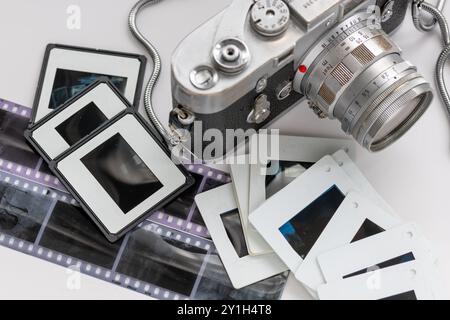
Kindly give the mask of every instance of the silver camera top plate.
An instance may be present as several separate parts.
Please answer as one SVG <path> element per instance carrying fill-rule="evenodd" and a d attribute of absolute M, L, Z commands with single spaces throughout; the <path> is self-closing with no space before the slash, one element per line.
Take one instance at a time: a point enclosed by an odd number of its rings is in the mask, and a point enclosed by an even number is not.
<path fill-rule="evenodd" d="M 291 10 L 293 17 L 297 19 L 304 30 L 309 30 L 315 27 L 323 22 L 324 18 L 330 16 L 330 14 L 339 12 L 342 1 L 338 0 L 289 0 L 285 2 L 287 2 Z"/>

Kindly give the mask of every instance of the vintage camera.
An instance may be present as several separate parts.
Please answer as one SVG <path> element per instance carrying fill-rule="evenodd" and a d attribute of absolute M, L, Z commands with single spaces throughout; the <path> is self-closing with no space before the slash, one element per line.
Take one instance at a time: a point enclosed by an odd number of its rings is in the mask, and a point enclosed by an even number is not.
<path fill-rule="evenodd" d="M 387 35 L 396 29 L 404 19 L 409 2 L 404 0 L 258 0 L 235 0 L 229 7 L 191 33 L 179 46 L 174 53 L 172 63 L 172 87 L 174 106 L 170 119 L 171 126 L 189 131 L 193 137 L 209 129 L 217 129 L 225 133 L 225 129 L 262 129 L 303 99 L 307 99 L 312 110 L 321 118 L 337 119 L 341 122 L 343 130 L 354 137 L 360 145 L 374 152 L 384 149 L 398 139 L 419 119 L 429 106 L 433 96 L 430 86 L 411 64 L 402 58 L 400 49 Z M 201 131 L 194 129 L 194 121 L 201 121 Z"/>

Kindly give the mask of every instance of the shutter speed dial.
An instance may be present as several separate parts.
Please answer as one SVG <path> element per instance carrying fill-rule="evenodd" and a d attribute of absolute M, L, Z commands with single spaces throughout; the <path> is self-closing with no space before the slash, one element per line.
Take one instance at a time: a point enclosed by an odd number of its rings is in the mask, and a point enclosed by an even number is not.
<path fill-rule="evenodd" d="M 269 37 L 273 37 L 281 35 L 287 29 L 289 24 L 290 14 L 288 6 L 281 0 L 258 0 L 254 5 L 251 11 L 251 21 L 255 31 L 264 36 Z"/>

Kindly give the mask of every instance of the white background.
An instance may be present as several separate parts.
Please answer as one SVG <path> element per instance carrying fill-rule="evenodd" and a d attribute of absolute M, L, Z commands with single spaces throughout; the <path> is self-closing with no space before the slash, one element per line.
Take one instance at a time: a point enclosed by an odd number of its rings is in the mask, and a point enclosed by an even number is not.
<path fill-rule="evenodd" d="M 0 42 L 0 97 L 28 106 L 32 105 L 46 43 L 58 43 L 140 53 L 145 53 L 127 29 L 127 16 L 135 0 L 112 1 L 108 0 L 10 0 L 0 2 Z M 377 154 L 371 154 L 361 149 L 355 160 L 363 172 L 383 197 L 405 220 L 416 221 L 433 243 L 437 254 L 440 258 L 444 281 L 450 283 L 450 156 L 450 121 L 437 96 L 430 109 L 421 120 L 402 140 L 387 150 Z M 93 278 L 82 276 L 80 290 L 68 290 L 66 284 L 68 276 L 65 269 L 5 248 L 0 248 L 0 298 L 146 298 L 140 295 Z M 165 0 L 156 6 L 148 7 L 139 19 L 141 28 L 160 50 L 163 62 L 163 72 L 153 100 L 159 115 L 166 122 L 171 105 L 170 82 L 170 56 L 177 44 L 197 26 L 226 6 L 230 0 Z M 400 30 L 393 37 L 404 50 L 405 57 L 418 66 L 420 72 L 434 85 L 434 65 L 441 48 L 441 40 L 437 31 L 431 34 L 422 34 L 414 30 L 409 14 Z M 328 120 L 319 120 L 302 104 L 274 125 L 286 134 L 331 137 L 341 136 L 339 124 Z M 77 4 L 81 9 L 81 30 L 69 30 L 66 26 L 68 5 Z M 283 298 L 308 298 L 306 294 L 298 284 L 291 279 Z M 450 4 L 445 11 L 450 17 Z"/>

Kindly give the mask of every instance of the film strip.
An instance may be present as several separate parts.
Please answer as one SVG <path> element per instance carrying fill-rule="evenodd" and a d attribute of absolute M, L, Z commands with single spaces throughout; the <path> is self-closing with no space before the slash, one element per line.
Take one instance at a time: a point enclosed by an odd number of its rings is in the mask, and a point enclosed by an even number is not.
<path fill-rule="evenodd" d="M 39 258 L 79 272 L 83 274 L 87 275 L 122 286 L 158 299 L 172 300 L 189 299 L 189 296 L 184 295 L 164 288 L 138 279 L 128 275 L 91 263 L 83 261 L 66 254 L 60 253 L 34 243 L 1 233 L 0 234 L 0 244 L 7 247 Z M 207 252 L 214 248 L 211 242 L 204 239 L 181 233 L 163 226 L 149 223 L 139 225 L 139 227 L 146 232 L 151 232 L 170 239 L 189 245 L 193 244 L 198 248 L 202 248 Z"/>
<path fill-rule="evenodd" d="M 113 244 L 107 241 L 69 194 L 62 190 L 43 161 L 26 143 L 22 131 L 27 125 L 30 112 L 29 108 L 21 107 L 0 99 L 0 158 L 4 161 L 0 170 L 0 245 L 19 251 L 24 253 L 136 291 L 158 299 L 236 299 L 240 300 L 255 299 L 277 299 L 281 296 L 287 277 L 285 273 L 240 290 L 234 290 L 194 201 L 195 195 L 229 182 L 231 177 L 221 171 L 201 165 L 186 165 L 195 180 L 195 184 L 178 198 L 161 210 L 157 212 L 118 242 Z M 5 102 L 9 106 L 3 109 Z M 33 171 L 27 172 L 32 167 Z"/>
<path fill-rule="evenodd" d="M 182 242 L 186 244 L 191 245 L 204 250 L 209 251 L 212 247 L 214 249 L 212 241 L 210 240 L 199 237 L 170 228 L 164 225 L 157 224 L 149 222 L 143 222 L 138 227 L 143 229 L 149 232 L 152 232 L 170 239 Z"/>
<path fill-rule="evenodd" d="M 0 141 L 0 171 L 23 178 L 32 182 L 67 193 L 65 189 L 60 183 L 58 179 L 53 175 L 45 162 L 30 147 L 23 137 L 23 131 L 27 128 L 31 115 L 31 109 L 0 98 L 0 127 L 2 131 L 2 137 Z"/>
<path fill-rule="evenodd" d="M 41 194 L 23 190 L 19 186 L 0 181 L 0 215 L 14 215 L 17 219 L 16 224 L 5 225 L 3 216 L 1 220 L 0 244 L 18 251 L 103 280 L 160 299 L 231 299 L 235 298 L 250 299 L 276 299 L 280 296 L 286 280 L 285 276 L 281 275 L 241 290 L 235 290 L 229 281 L 212 241 L 156 223 L 148 221 L 140 224 L 136 230 L 128 234 L 120 243 L 112 244 L 106 241 L 87 217 L 79 208 Z"/>
<path fill-rule="evenodd" d="M 50 188 L 44 185 L 39 184 L 5 172 L 0 171 L 0 181 L 11 184 L 18 188 L 25 190 L 29 190 L 34 193 L 73 205 L 78 206 L 76 201 L 69 193 L 63 192 L 59 190 Z"/>
<path fill-rule="evenodd" d="M 219 170 L 196 164 L 185 164 L 188 171 L 193 175 L 196 182 L 192 188 L 185 193 L 165 210 L 155 212 L 149 219 L 151 221 L 163 224 L 169 227 L 202 237 L 211 238 L 198 210 L 194 200 L 195 195 L 199 193 L 205 192 L 221 185 L 231 182 L 230 176 Z"/>
<path fill-rule="evenodd" d="M 26 107 L 20 105 L 0 98 L 0 108 L 5 111 L 13 113 L 21 116 L 27 119 L 30 119 L 32 110 L 30 108 Z"/>
<path fill-rule="evenodd" d="M 0 170 L 26 179 L 32 181 L 33 181 L 51 188 L 57 189 L 63 192 L 67 192 L 56 177 L 50 174 L 34 169 L 28 168 L 10 161 L 4 160 L 0 158 Z"/>

